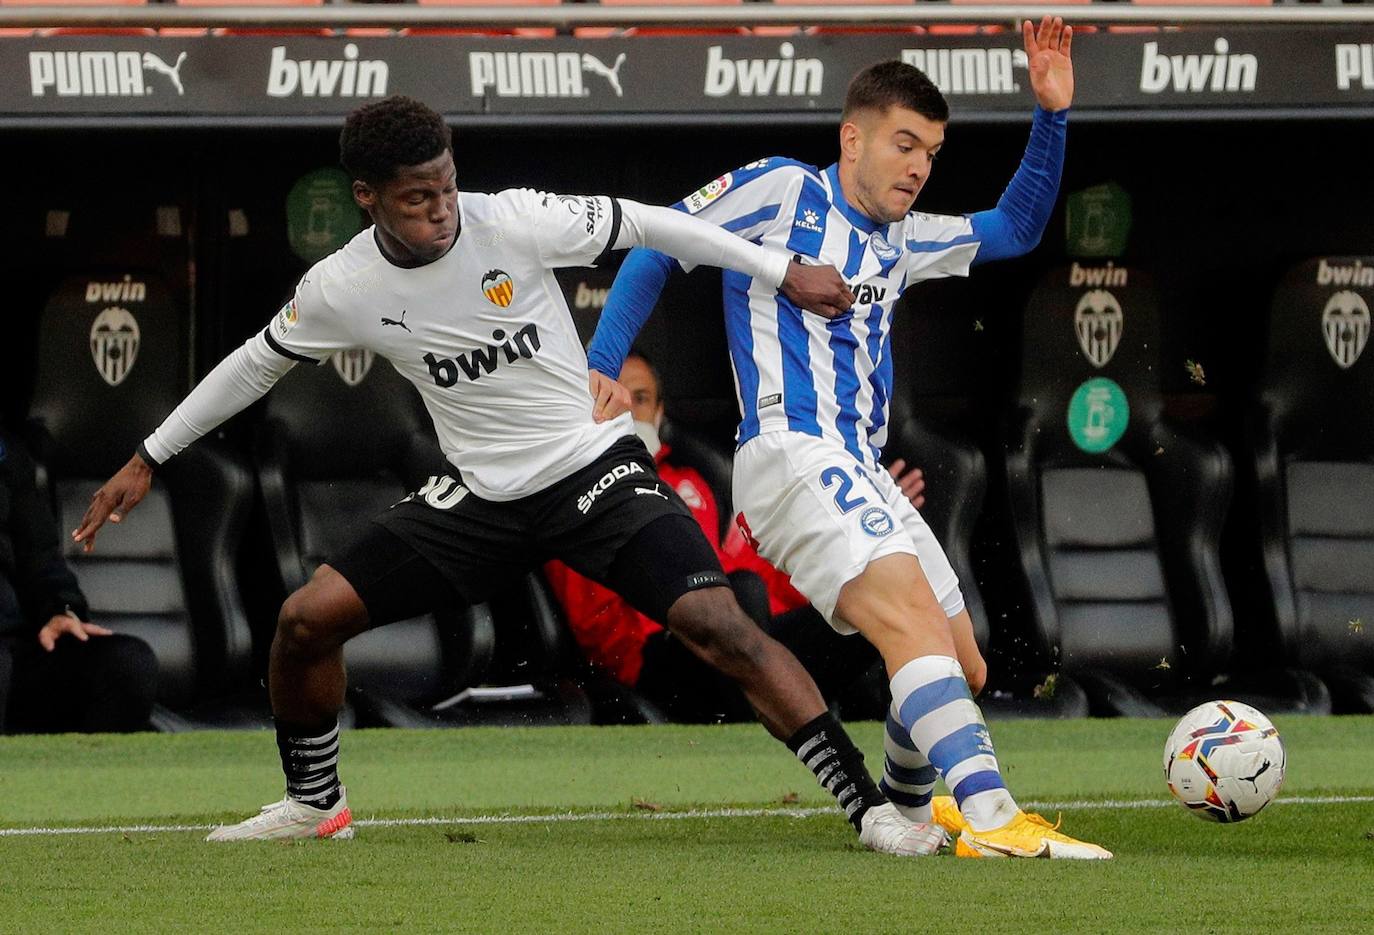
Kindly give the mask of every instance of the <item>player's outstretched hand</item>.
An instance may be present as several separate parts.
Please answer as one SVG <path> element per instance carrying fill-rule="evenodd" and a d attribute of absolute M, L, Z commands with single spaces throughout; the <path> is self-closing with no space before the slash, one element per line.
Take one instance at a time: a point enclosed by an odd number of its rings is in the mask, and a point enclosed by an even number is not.
<path fill-rule="evenodd" d="M 1037 29 L 1030 20 L 1023 21 L 1023 37 L 1031 83 L 1038 102 L 1046 111 L 1058 111 L 1071 106 L 1074 90 L 1074 79 L 1071 54 L 1072 27 L 1065 25 L 1062 18 L 1045 16 Z"/>
<path fill-rule="evenodd" d="M 45 651 L 51 652 L 55 649 L 57 641 L 64 635 L 68 634 L 83 642 L 89 641 L 90 636 L 109 636 L 114 632 L 101 626 L 82 621 L 73 614 L 65 613 L 56 615 L 38 632 L 38 641 Z"/>
<path fill-rule="evenodd" d="M 829 319 L 833 319 L 848 311 L 854 302 L 855 297 L 835 267 L 806 265 L 794 259 L 790 264 L 780 290 L 787 298 L 800 307 Z"/>
<path fill-rule="evenodd" d="M 94 549 L 95 535 L 107 519 L 116 524 L 145 497 L 151 485 L 152 468 L 136 453 L 125 466 L 96 492 L 79 526 L 72 534 L 73 541 L 83 543 L 83 551 L 89 553 Z"/>
<path fill-rule="evenodd" d="M 913 468 L 906 470 L 906 460 L 898 458 L 888 468 L 888 472 L 897 484 L 902 493 L 912 504 L 916 509 L 920 509 L 925 501 L 923 493 L 925 486 L 923 471 L 919 468 Z"/>
<path fill-rule="evenodd" d="M 589 392 L 593 400 L 593 418 L 596 423 L 602 423 L 611 420 L 630 409 L 631 398 L 628 390 L 615 380 L 594 369 L 589 371 Z"/>

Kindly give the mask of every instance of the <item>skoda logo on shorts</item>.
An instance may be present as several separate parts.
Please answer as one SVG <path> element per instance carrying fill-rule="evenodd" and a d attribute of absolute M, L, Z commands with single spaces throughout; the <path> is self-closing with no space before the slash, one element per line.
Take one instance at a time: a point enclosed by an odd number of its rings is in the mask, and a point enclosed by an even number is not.
<path fill-rule="evenodd" d="M 876 538 L 884 537 L 893 531 L 894 525 L 892 517 L 884 510 L 877 507 L 870 507 L 862 513 L 859 520 L 861 527 L 865 533 Z"/>

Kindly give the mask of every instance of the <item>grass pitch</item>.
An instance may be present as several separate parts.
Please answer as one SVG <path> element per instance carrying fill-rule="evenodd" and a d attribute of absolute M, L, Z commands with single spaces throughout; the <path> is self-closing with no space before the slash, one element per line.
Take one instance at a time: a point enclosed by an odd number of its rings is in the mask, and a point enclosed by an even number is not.
<path fill-rule="evenodd" d="M 992 732 L 1013 794 L 1050 815 L 1062 810 L 1065 830 L 1114 849 L 1113 862 L 905 860 L 867 853 L 803 767 L 755 726 L 358 731 L 344 734 L 342 771 L 360 827 L 355 841 L 211 846 L 201 841 L 209 825 L 243 817 L 281 794 L 273 738 L 263 733 L 0 738 L 0 932 L 214 931 L 715 932 L 1141 932 L 1370 931 L 1374 924 L 1374 718 L 1287 718 L 1278 723 L 1289 752 L 1289 775 L 1278 803 L 1250 821 L 1229 827 L 1203 822 L 1167 800 L 1159 759 L 1171 723 L 1146 721 L 997 722 Z M 881 761 L 881 724 L 850 726 L 873 767 Z"/>

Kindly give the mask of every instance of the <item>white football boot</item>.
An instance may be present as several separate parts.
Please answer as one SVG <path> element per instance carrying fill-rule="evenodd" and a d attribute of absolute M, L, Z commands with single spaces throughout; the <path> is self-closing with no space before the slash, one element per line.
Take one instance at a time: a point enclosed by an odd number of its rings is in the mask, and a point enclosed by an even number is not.
<path fill-rule="evenodd" d="M 946 845 L 948 837 L 943 828 L 936 824 L 911 821 L 900 814 L 895 805 L 889 802 L 868 809 L 862 818 L 859 838 L 864 847 L 877 852 L 910 857 L 933 855 Z"/>
<path fill-rule="evenodd" d="M 207 836 L 206 840 L 212 842 L 251 840 L 329 839 L 340 840 L 351 839 L 354 835 L 351 812 L 347 804 L 345 789 L 341 785 L 339 800 L 330 809 L 319 809 L 289 797 L 262 807 L 259 814 L 234 825 L 221 826 Z"/>

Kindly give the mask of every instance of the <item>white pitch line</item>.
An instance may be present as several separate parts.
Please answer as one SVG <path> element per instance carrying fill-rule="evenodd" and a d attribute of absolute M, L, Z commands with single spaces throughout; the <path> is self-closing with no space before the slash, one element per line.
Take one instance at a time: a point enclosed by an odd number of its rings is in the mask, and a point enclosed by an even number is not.
<path fill-rule="evenodd" d="M 401 827 L 499 825 L 628 820 L 677 820 L 725 818 L 789 817 L 798 819 L 838 813 L 834 806 L 794 808 L 731 808 L 676 811 L 598 812 L 573 812 L 542 814 L 503 814 L 457 817 L 435 817 L 356 820 L 353 824 L 359 827 Z M 214 829 L 218 825 L 140 825 L 100 826 L 0 828 L 0 837 L 53 836 L 63 835 L 200 832 Z M 1124 810 L 1175 807 L 1174 800 L 1071 800 L 1021 803 L 1027 808 L 1039 811 Z M 1374 795 L 1355 796 L 1291 796 L 1278 798 L 1272 805 L 1309 805 L 1362 804 L 1374 802 Z"/>

